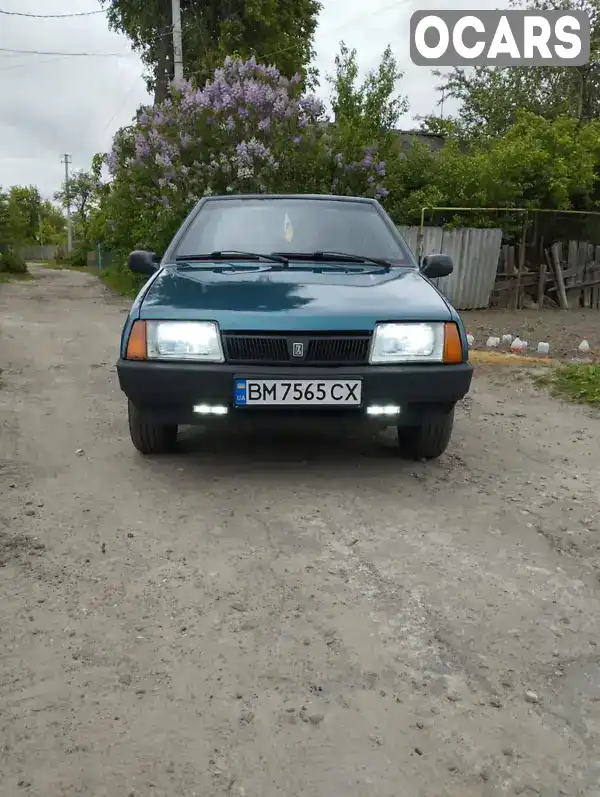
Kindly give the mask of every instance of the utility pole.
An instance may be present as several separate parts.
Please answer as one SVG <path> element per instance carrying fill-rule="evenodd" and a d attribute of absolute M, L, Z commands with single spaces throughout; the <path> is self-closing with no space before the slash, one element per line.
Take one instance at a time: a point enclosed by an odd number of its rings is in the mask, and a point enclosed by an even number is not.
<path fill-rule="evenodd" d="M 61 162 L 64 163 L 65 169 L 65 204 L 67 215 L 67 229 L 68 233 L 67 248 L 68 253 L 70 254 L 72 250 L 72 229 L 71 212 L 69 198 L 69 166 L 71 162 L 71 156 L 67 153 L 65 153 Z"/>
<path fill-rule="evenodd" d="M 183 81 L 183 59 L 182 36 L 180 0 L 172 0 L 173 43 L 174 57 L 174 82 Z"/>

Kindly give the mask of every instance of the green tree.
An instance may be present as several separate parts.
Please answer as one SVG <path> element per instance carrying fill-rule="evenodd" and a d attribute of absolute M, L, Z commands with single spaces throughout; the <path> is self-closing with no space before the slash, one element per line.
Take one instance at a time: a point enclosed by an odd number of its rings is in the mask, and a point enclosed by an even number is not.
<path fill-rule="evenodd" d="M 504 135 L 516 122 L 520 111 L 524 110 L 551 120 L 566 114 L 585 124 L 600 115 L 600 0 L 514 0 L 513 5 L 534 10 L 548 10 L 557 9 L 585 11 L 590 18 L 592 32 L 590 61 L 583 66 L 498 68 L 482 67 L 466 70 L 459 67 L 445 74 L 438 71 L 434 73 L 441 80 L 438 90 L 446 100 L 452 98 L 459 101 L 460 105 L 456 120 L 456 131 L 464 138 L 491 138 Z M 422 121 L 426 130 L 435 130 L 437 122 L 435 116 Z"/>
<path fill-rule="evenodd" d="M 181 0 L 184 70 L 186 78 L 193 78 L 198 85 L 203 85 L 226 55 L 234 54 L 245 59 L 253 55 L 263 63 L 274 64 L 281 72 L 289 77 L 298 71 L 304 79 L 314 80 L 315 73 L 308 67 L 314 57 L 313 41 L 321 4 L 318 0 L 234 0 L 203 2 L 199 0 Z M 154 91 L 155 103 L 165 101 L 169 84 L 174 74 L 173 64 L 171 0 L 100 0 L 107 10 L 110 27 L 127 35 L 148 69 L 147 84 L 150 91 Z"/>
<path fill-rule="evenodd" d="M 36 244 L 39 239 L 39 230 L 42 217 L 42 200 L 38 190 L 35 186 L 22 187 L 13 185 L 8 192 L 8 220 L 12 242 L 18 245 Z"/>
<path fill-rule="evenodd" d="M 10 235 L 9 214 L 9 197 L 0 187 L 0 249 L 5 246 L 13 242 Z"/>
<path fill-rule="evenodd" d="M 44 200 L 41 205 L 40 224 L 38 234 L 38 243 L 41 245 L 54 245 L 63 243 L 65 239 L 66 229 L 66 219 L 61 210 L 49 200 Z"/>
<path fill-rule="evenodd" d="M 344 151 L 349 152 L 351 147 L 375 146 L 382 151 L 388 149 L 395 145 L 396 139 L 394 131 L 400 116 L 408 110 L 408 102 L 406 97 L 397 94 L 397 84 L 403 77 L 389 45 L 384 51 L 378 68 L 368 72 L 362 84 L 358 84 L 359 69 L 356 49 L 350 50 L 342 40 L 339 53 L 335 59 L 335 73 L 327 78 L 331 88 L 330 100 L 334 116 L 336 134 Z"/>
<path fill-rule="evenodd" d="M 17 246 L 51 244 L 58 243 L 63 239 L 66 226 L 66 220 L 60 210 L 48 200 L 42 200 L 38 190 L 33 186 L 26 187 L 12 186 L 8 192 L 0 193 L 0 243 L 6 243 Z"/>
<path fill-rule="evenodd" d="M 549 120 L 521 110 L 516 122 L 504 135 L 491 140 L 474 140 L 468 146 L 452 140 L 439 152 L 435 153 L 418 143 L 402 158 L 395 173 L 397 182 L 392 193 L 391 209 L 397 220 L 407 223 L 418 223 L 422 207 L 519 207 L 569 209 L 575 204 L 579 208 L 591 207 L 597 179 L 597 166 L 600 162 L 600 119 L 582 127 L 577 120 L 565 115 L 554 120 Z M 456 222 L 468 227 L 489 222 L 489 214 L 483 212 L 479 220 L 473 214 L 456 216 Z"/>
<path fill-rule="evenodd" d="M 97 207 L 100 197 L 100 184 L 99 177 L 92 171 L 85 171 L 81 170 L 73 173 L 69 180 L 64 182 L 60 190 L 53 197 L 64 206 L 70 205 L 76 238 L 88 243 L 90 222 L 93 211 Z"/>

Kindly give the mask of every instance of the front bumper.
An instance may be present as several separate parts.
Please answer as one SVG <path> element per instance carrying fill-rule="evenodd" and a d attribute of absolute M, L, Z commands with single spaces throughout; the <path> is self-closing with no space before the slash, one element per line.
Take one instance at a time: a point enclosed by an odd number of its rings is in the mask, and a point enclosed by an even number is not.
<path fill-rule="evenodd" d="M 329 368 L 245 366 L 222 364 L 174 363 L 118 360 L 117 369 L 121 389 L 132 403 L 156 422 L 205 425 L 209 421 L 257 421 L 261 420 L 347 422 L 353 424 L 362 420 L 378 426 L 394 424 L 413 425 L 422 421 L 425 416 L 447 412 L 469 392 L 474 367 L 469 362 L 453 365 L 418 365 L 341 367 Z M 233 406 L 234 379 L 239 377 L 289 380 L 362 379 L 362 408 L 322 408 L 252 407 L 238 408 Z M 402 413 L 391 420 L 373 419 L 364 412 L 367 405 L 400 405 Z M 229 407 L 228 416 L 198 416 L 192 408 L 199 404 L 220 404 Z"/>

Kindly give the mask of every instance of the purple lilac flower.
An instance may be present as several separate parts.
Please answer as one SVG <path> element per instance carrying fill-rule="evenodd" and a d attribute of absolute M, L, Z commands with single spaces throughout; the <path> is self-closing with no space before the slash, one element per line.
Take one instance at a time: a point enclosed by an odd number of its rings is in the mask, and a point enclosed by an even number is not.
<path fill-rule="evenodd" d="M 383 198 L 389 195 L 389 191 L 384 187 L 383 186 L 379 186 L 376 192 L 376 196 L 379 197 Z"/>
<path fill-rule="evenodd" d="M 272 105 L 274 100 L 273 89 L 265 83 L 258 81 L 250 81 L 246 86 L 243 93 L 245 102 L 258 110 L 267 109 Z"/>
<path fill-rule="evenodd" d="M 366 170 L 372 167 L 373 163 L 373 158 L 371 154 L 367 153 L 364 158 L 361 164 L 361 169 Z"/>
<path fill-rule="evenodd" d="M 135 158 L 137 163 L 140 163 L 145 160 L 150 156 L 151 152 L 150 146 L 147 140 L 144 135 L 138 133 L 135 137 Z"/>
<path fill-rule="evenodd" d="M 296 136 L 292 138 L 294 145 L 298 146 L 300 145 L 302 140 L 300 136 Z"/>
<path fill-rule="evenodd" d="M 159 153 L 155 154 L 155 161 L 156 165 L 162 167 L 166 169 L 172 167 L 172 162 L 170 158 L 166 155 Z"/>
<path fill-rule="evenodd" d="M 308 95 L 301 99 L 299 103 L 300 107 L 311 117 L 318 117 L 324 112 L 325 108 L 324 103 L 315 95 Z"/>
<path fill-rule="evenodd" d="M 224 91 L 221 97 L 221 104 L 222 108 L 230 108 L 234 107 L 236 103 L 235 99 L 229 91 Z"/>
<path fill-rule="evenodd" d="M 367 180 L 367 181 L 369 184 L 373 184 L 375 181 L 373 176 L 369 176 Z"/>
<path fill-rule="evenodd" d="M 274 160 L 271 152 L 269 148 L 255 138 L 252 138 L 249 142 L 243 141 L 236 146 L 236 153 L 238 161 L 241 165 L 248 166 L 252 165 L 254 158 L 261 158 L 266 160 L 272 164 Z"/>
<path fill-rule="evenodd" d="M 275 101 L 273 105 L 273 114 L 278 117 L 284 117 L 287 108 L 286 97 L 278 96 Z"/>
<path fill-rule="evenodd" d="M 180 92 L 185 90 L 185 88 L 190 84 L 184 79 L 178 79 L 173 81 L 172 85 L 174 86 L 176 90 L 180 91 Z"/>
<path fill-rule="evenodd" d="M 280 72 L 279 71 L 275 66 L 271 65 L 266 68 L 265 73 L 267 77 L 274 79 L 279 79 L 282 77 Z"/>
<path fill-rule="evenodd" d="M 386 170 L 386 164 L 383 160 L 378 164 L 377 168 L 377 172 L 378 176 L 385 176 Z"/>

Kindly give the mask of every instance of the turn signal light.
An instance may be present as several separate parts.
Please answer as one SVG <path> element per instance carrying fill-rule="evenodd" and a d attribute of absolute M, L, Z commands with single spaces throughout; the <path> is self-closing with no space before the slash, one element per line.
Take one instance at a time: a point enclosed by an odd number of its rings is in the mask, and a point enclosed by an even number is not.
<path fill-rule="evenodd" d="M 443 359 L 444 363 L 450 364 L 461 363 L 463 360 L 463 354 L 462 345 L 459 332 L 458 327 L 455 323 L 446 323 L 444 329 L 444 346 Z"/>
<path fill-rule="evenodd" d="M 147 360 L 147 342 L 146 321 L 136 320 L 131 329 L 127 345 L 126 354 L 126 359 L 131 360 Z"/>

